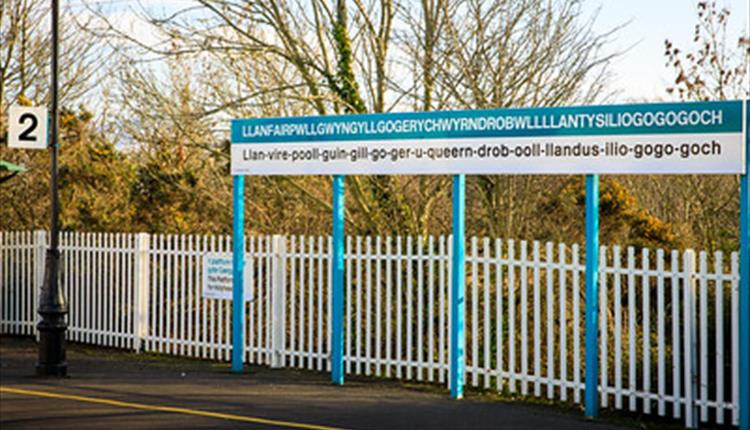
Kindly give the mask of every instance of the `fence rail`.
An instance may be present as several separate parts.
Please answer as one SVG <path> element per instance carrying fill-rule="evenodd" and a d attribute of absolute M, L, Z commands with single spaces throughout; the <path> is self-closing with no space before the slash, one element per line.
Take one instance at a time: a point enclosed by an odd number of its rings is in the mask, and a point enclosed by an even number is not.
<path fill-rule="evenodd" d="M 655 250 L 600 247 L 600 405 L 681 419 L 690 427 L 699 422 L 738 424 L 738 305 L 739 263 L 737 254 Z M 466 381 L 474 387 L 580 403 L 584 388 L 584 256 L 577 245 L 479 238 L 471 238 L 466 258 Z M 228 361 L 231 353 L 231 302 L 202 297 L 202 255 L 232 251 L 229 236 L 63 233 L 62 284 L 70 305 L 68 338 L 75 342 Z M 451 262 L 449 237 L 347 237 L 345 256 L 345 370 L 350 373 L 443 383 L 448 380 Z M 245 246 L 252 299 L 247 304 L 245 361 L 279 367 L 329 370 L 331 265 L 329 237 L 258 236 L 248 238 Z M 46 231 L 29 232 L 0 232 L 0 333 L 35 335 L 38 287 L 43 279 Z"/>

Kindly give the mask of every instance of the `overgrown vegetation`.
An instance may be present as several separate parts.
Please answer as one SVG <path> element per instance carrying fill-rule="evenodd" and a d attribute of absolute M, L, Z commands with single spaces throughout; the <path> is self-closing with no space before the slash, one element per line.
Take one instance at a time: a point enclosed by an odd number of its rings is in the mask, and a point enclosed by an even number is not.
<path fill-rule="evenodd" d="M 63 95 L 61 179 L 64 230 L 227 233 L 231 224 L 231 185 L 228 167 L 227 118 L 319 114 L 571 105 L 612 100 L 608 79 L 615 55 L 608 43 L 618 32 L 595 34 L 579 0 L 426 0 L 418 3 L 389 0 L 315 0 L 304 6 L 277 1 L 197 0 L 181 11 L 165 15 L 146 8 L 139 15 L 150 34 L 124 30 L 120 15 L 97 10 L 97 1 L 64 13 Z M 682 176 L 678 177 L 603 177 L 601 204 L 604 242 L 649 247 L 687 247 L 727 251 L 737 249 L 737 177 Z M 468 179 L 469 235 L 582 243 L 583 178 L 569 176 L 473 176 Z M 450 178 L 439 176 L 353 176 L 347 178 L 347 230 L 353 234 L 441 234 L 450 231 Z M 666 41 L 665 57 L 676 81 L 664 94 L 686 100 L 738 98 L 749 94 L 742 85 L 750 55 L 750 40 L 727 40 L 726 27 L 730 14 L 714 2 L 698 1 L 694 46 L 684 50 Z M 48 97 L 47 34 L 41 19 L 47 12 L 47 3 L 39 0 L 9 0 L 0 7 L 0 140 L 5 138 L 7 106 L 16 103 L 44 105 Z M 266 233 L 327 234 L 330 229 L 330 177 L 252 177 L 247 182 L 249 230 Z M 28 166 L 30 171 L 0 186 L 0 215 L 3 230 L 45 228 L 48 208 L 48 155 L 38 152 L 10 151 L 0 145 L 0 158 Z"/>

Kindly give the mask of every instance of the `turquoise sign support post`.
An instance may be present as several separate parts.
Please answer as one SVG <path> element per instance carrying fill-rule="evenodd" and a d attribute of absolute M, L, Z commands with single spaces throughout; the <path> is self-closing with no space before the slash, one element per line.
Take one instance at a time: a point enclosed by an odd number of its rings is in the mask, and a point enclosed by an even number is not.
<path fill-rule="evenodd" d="M 331 303 L 332 307 L 331 362 L 331 382 L 336 385 L 344 385 L 344 337 L 345 323 L 343 319 L 345 307 L 344 284 L 344 262 L 345 208 L 344 204 L 345 188 L 345 176 L 336 174 L 333 178 L 333 192 L 332 198 L 333 202 L 332 241 L 332 286 Z"/>
<path fill-rule="evenodd" d="M 244 269 L 244 176 L 233 176 L 233 229 L 232 252 L 232 333 L 232 362 L 231 366 L 232 372 L 239 373 L 243 371 L 245 316 L 244 283 L 243 275 Z"/>
<path fill-rule="evenodd" d="M 598 298 L 599 294 L 598 287 L 599 258 L 599 179 L 598 175 L 586 175 L 586 213 L 585 217 L 586 227 L 586 253 L 585 286 L 586 290 L 585 301 L 585 412 L 586 418 L 596 418 L 598 414 L 598 382 L 599 378 L 598 345 L 598 311 L 599 305 Z"/>
<path fill-rule="evenodd" d="M 744 160 L 745 166 L 745 173 L 740 176 L 740 275 L 739 298 L 739 338 L 740 346 L 739 355 L 740 369 L 739 398 L 740 430 L 750 430 L 750 185 L 749 181 L 750 171 L 750 100 L 745 100 L 745 156 Z"/>
<path fill-rule="evenodd" d="M 450 305 L 451 319 L 450 354 L 450 367 L 449 371 L 451 399 L 463 399 L 463 391 L 465 368 L 465 175 L 461 174 L 453 176 L 452 195 L 452 235 L 451 288 L 451 301 Z"/>

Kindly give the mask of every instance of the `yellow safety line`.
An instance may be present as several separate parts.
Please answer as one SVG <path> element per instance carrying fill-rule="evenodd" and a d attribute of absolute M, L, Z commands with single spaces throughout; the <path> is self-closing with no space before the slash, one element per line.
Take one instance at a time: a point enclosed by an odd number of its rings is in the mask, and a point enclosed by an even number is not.
<path fill-rule="evenodd" d="M 313 430 L 344 430 L 339 428 L 312 424 L 299 423 L 295 422 L 221 413 L 178 407 L 151 405 L 98 398 L 33 390 L 4 387 L 0 387 L 0 393 L 9 393 L 23 395 L 70 400 L 99 404 L 143 410 L 192 415 L 221 419 L 254 423 L 275 426 Z"/>

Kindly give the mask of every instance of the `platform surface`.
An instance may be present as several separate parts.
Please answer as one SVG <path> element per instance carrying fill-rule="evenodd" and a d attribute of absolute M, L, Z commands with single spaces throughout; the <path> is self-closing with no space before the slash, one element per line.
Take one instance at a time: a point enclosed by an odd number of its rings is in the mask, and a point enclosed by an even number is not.
<path fill-rule="evenodd" d="M 342 387 L 331 386 L 327 374 L 286 369 L 274 370 L 262 367 L 251 367 L 244 375 L 231 374 L 228 364 L 72 346 L 68 347 L 69 378 L 48 379 L 33 377 L 37 351 L 35 344 L 29 339 L 0 337 L 0 426 L 3 430 L 20 429 L 191 429 L 238 428 L 261 429 L 293 428 L 326 430 L 331 429 L 536 429 L 575 430 L 624 428 L 609 423 L 586 421 L 578 411 L 567 412 L 548 406 L 486 400 L 479 395 L 459 401 L 451 401 L 444 389 L 426 386 L 406 386 L 398 382 L 374 380 L 350 380 Z"/>

